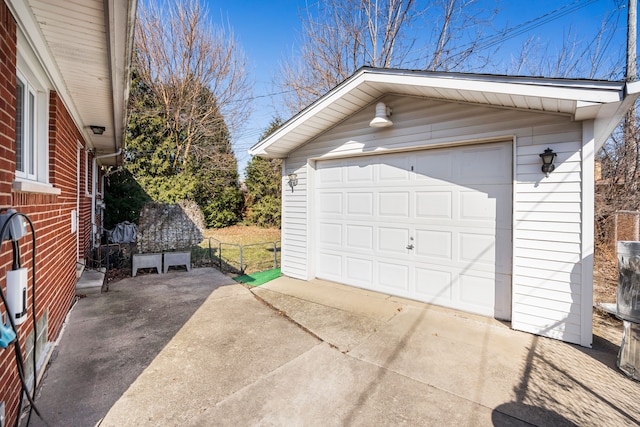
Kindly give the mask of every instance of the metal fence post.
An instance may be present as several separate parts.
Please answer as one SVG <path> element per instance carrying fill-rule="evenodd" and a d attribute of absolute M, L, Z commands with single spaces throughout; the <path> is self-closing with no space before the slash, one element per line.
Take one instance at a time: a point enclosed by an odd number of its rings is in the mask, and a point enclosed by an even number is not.
<path fill-rule="evenodd" d="M 239 259 L 240 263 L 239 268 L 241 274 L 244 274 L 243 259 L 243 246 L 241 245 L 239 245 L 240 250 L 239 255 Z"/>
<path fill-rule="evenodd" d="M 274 265 L 274 269 L 278 268 L 277 267 L 277 242 L 273 242 L 273 247 Z"/>
<path fill-rule="evenodd" d="M 222 242 L 219 242 L 218 255 L 219 259 L 220 271 L 223 272 L 222 252 Z"/>

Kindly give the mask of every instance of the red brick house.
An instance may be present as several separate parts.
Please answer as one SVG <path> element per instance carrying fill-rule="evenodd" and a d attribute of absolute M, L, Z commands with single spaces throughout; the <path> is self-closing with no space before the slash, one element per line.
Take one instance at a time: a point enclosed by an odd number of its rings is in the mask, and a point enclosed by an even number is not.
<path fill-rule="evenodd" d="M 39 372 L 73 302 L 78 274 L 91 250 L 100 240 L 102 200 L 101 176 L 107 168 L 122 161 L 121 150 L 124 137 L 136 0 L 85 0 L 78 2 L 63 0 L 1 0 L 0 5 L 0 209 L 11 208 L 28 216 L 33 223 L 36 237 L 36 272 L 37 368 Z M 12 425 L 18 413 L 20 386 L 13 347 L 0 350 L 0 417 L 5 410 L 5 425 Z M 27 357 L 26 376 L 34 378 L 30 354 L 33 349 L 33 313 L 29 310 L 26 321 L 16 328 L 23 352 Z M 28 234 L 19 240 L 22 266 L 28 268 L 28 303 L 31 307 L 33 269 L 31 265 L 33 250 L 31 229 L 27 226 Z M 0 247 L 0 285 L 6 293 L 7 272 L 12 269 L 12 244 L 5 240 Z M 0 311 L 6 324 L 8 311 L 0 301 Z"/>

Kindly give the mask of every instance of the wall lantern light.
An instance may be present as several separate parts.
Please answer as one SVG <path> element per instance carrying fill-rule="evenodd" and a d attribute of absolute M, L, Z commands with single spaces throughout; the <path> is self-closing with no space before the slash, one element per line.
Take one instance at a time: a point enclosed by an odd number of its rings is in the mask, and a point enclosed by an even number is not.
<path fill-rule="evenodd" d="M 291 174 L 288 174 L 288 183 L 291 188 L 293 194 L 294 191 L 294 187 L 298 184 L 297 174 L 293 173 L 289 173 Z"/>
<path fill-rule="evenodd" d="M 391 108 L 386 106 L 383 102 L 378 102 L 376 106 L 376 113 L 374 117 L 369 124 L 370 127 L 379 128 L 383 128 L 392 126 L 393 122 L 388 118 L 392 113 Z"/>
<path fill-rule="evenodd" d="M 105 132 L 106 128 L 103 126 L 91 125 L 90 128 L 94 135 L 101 135 Z"/>
<path fill-rule="evenodd" d="M 555 167 L 554 162 L 555 157 L 556 158 L 557 154 L 553 152 L 553 150 L 549 148 L 546 148 L 543 153 L 539 154 L 542 160 L 543 164 L 541 169 L 545 176 L 545 177 L 549 177 L 549 174 L 554 171 Z"/>

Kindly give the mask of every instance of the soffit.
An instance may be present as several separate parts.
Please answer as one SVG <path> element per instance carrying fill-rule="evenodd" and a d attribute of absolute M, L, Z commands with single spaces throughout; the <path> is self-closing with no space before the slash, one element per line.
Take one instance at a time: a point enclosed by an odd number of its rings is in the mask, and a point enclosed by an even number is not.
<path fill-rule="evenodd" d="M 131 61 L 132 39 L 136 0 L 84 0 L 80 1 L 60 0 L 11 0 L 18 23 L 49 75 L 53 87 L 58 93 L 85 138 L 98 155 L 116 153 L 123 145 L 126 122 L 126 105 L 129 87 L 129 69 Z M 88 127 L 92 125 L 104 126 L 106 130 L 103 135 L 94 135 Z M 104 163 L 114 163 L 115 159 L 110 159 Z"/>

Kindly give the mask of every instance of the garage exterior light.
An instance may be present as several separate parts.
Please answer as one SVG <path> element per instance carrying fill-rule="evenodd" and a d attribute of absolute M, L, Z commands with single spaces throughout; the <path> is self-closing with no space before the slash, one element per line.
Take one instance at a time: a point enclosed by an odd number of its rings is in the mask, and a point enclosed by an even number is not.
<path fill-rule="evenodd" d="M 288 175 L 288 184 L 291 188 L 292 192 L 294 192 L 294 188 L 297 184 L 298 183 L 297 174 L 295 173 L 291 173 L 289 174 Z"/>
<path fill-rule="evenodd" d="M 369 124 L 370 127 L 379 128 L 383 128 L 392 126 L 393 122 L 389 118 L 392 112 L 390 108 L 386 106 L 383 102 L 378 102 L 376 106 L 376 113 L 374 117 Z"/>
<path fill-rule="evenodd" d="M 554 160 L 557 155 L 551 148 L 546 148 L 543 153 L 539 154 L 542 160 L 543 164 L 541 169 L 544 174 L 548 178 L 551 172 L 555 170 Z"/>

